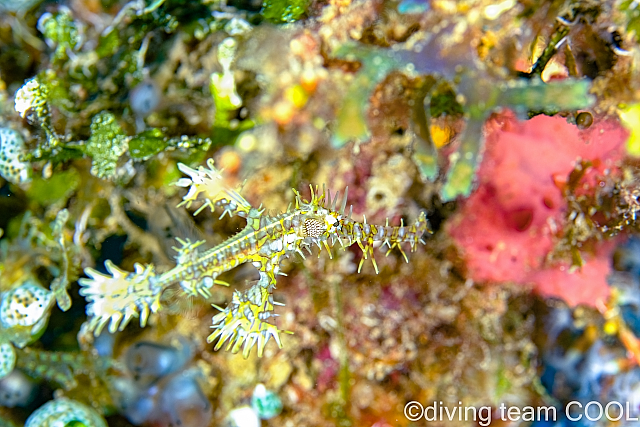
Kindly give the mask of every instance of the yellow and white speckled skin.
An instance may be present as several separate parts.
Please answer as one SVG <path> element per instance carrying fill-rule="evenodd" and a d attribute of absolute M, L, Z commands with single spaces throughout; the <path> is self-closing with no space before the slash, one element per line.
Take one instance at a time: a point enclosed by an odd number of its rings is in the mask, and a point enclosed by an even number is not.
<path fill-rule="evenodd" d="M 371 259 L 377 271 L 373 253 L 373 242 L 384 242 L 391 249 L 408 242 L 413 252 L 428 226 L 424 212 L 412 225 L 396 227 L 374 225 L 355 221 L 345 214 L 347 191 L 344 196 L 340 208 L 335 208 L 339 194 L 331 201 L 330 194 L 311 188 L 311 200 L 304 200 L 296 191 L 296 203 L 284 213 L 276 215 L 266 215 L 263 209 L 253 207 L 237 192 L 221 184 L 222 178 L 210 160 L 207 168 L 193 169 L 181 164 L 178 168 L 191 177 L 181 179 L 177 185 L 190 188 L 181 205 L 190 206 L 193 201 L 204 198 L 204 204 L 196 213 L 208 206 L 212 211 L 216 207 L 223 208 L 223 214 L 236 215 L 247 219 L 247 225 L 241 232 L 209 250 L 201 251 L 200 247 L 204 242 L 179 241 L 182 246 L 177 248 L 176 267 L 162 274 L 156 274 L 152 265 L 137 265 L 134 273 L 123 272 L 108 261 L 105 266 L 111 275 L 104 275 L 92 269 L 85 270 L 90 279 L 81 279 L 82 293 L 88 300 L 89 329 L 98 334 L 108 322 L 110 330 L 123 329 L 132 317 L 139 316 L 141 325 L 145 325 L 150 313 L 160 310 L 160 296 L 167 287 L 178 283 L 186 294 L 208 296 L 210 288 L 215 284 L 227 284 L 216 279 L 221 274 L 249 261 L 259 270 L 260 280 L 246 292 L 235 292 L 229 305 L 213 318 L 213 332 L 208 338 L 208 342 L 217 341 L 216 350 L 227 341 L 226 349 L 236 353 L 243 347 L 243 355 L 247 357 L 251 348 L 257 344 L 259 357 L 263 354 L 265 345 L 272 336 L 282 348 L 277 327 L 267 321 L 273 314 L 274 301 L 272 295 L 281 260 L 297 253 L 304 257 L 303 250 L 316 246 L 329 250 L 337 241 L 344 247 L 357 243 L 364 253 L 359 270 L 364 260 Z"/>

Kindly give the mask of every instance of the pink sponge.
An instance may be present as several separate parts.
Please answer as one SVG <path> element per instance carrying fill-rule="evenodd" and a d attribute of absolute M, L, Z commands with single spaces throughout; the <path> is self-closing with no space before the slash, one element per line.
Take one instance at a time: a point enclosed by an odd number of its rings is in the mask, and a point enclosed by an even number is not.
<path fill-rule="evenodd" d="M 608 289 L 604 278 L 609 267 L 608 260 L 587 261 L 582 272 L 571 273 L 563 266 L 545 264 L 545 257 L 552 251 L 556 237 L 561 231 L 567 208 L 561 189 L 580 160 L 589 160 L 592 165 L 581 180 L 581 191 L 587 191 L 597 184 L 597 177 L 609 173 L 617 173 L 619 163 L 623 157 L 627 133 L 616 120 L 596 120 L 588 130 L 580 130 L 561 117 L 538 116 L 526 121 L 518 121 L 513 114 L 508 112 L 493 117 L 486 125 L 486 152 L 478 173 L 478 188 L 462 205 L 457 217 L 449 223 L 448 231 L 464 253 L 470 278 L 482 282 L 512 282 L 535 285 L 542 294 L 561 297 L 571 304 L 585 303 L 594 304 L 596 299 L 607 297 Z M 609 252 L 598 255 L 608 259 Z"/>

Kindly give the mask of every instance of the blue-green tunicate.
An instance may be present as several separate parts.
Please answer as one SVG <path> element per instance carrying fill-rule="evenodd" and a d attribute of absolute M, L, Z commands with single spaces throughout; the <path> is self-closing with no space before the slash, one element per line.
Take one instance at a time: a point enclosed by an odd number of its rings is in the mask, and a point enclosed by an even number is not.
<path fill-rule="evenodd" d="M 14 349 L 12 345 L 8 342 L 0 342 L 0 379 L 3 378 L 12 372 L 15 366 L 16 360 L 16 354 Z"/>
<path fill-rule="evenodd" d="M 31 404 L 37 395 L 38 387 L 35 381 L 28 377 L 18 369 L 14 369 L 12 372 L 0 380 L 0 406 L 8 408 L 19 407 L 26 407 Z"/>
<path fill-rule="evenodd" d="M 22 156 L 26 153 L 25 143 L 21 135 L 17 131 L 7 128 L 0 128 L 0 175 L 8 181 L 17 184 L 28 182 L 30 180 L 31 168 L 30 164 L 22 160 Z"/>
<path fill-rule="evenodd" d="M 31 414 L 25 423 L 25 427 L 54 427 L 71 425 L 80 423 L 86 427 L 108 427 L 106 421 L 92 408 L 77 401 L 66 398 L 59 398 L 48 402 Z"/>
<path fill-rule="evenodd" d="M 261 419 L 270 419 L 280 414 L 283 407 L 282 401 L 278 395 L 272 391 L 266 389 L 266 387 L 262 384 L 258 384 L 254 390 L 251 401 L 251 406 Z"/>

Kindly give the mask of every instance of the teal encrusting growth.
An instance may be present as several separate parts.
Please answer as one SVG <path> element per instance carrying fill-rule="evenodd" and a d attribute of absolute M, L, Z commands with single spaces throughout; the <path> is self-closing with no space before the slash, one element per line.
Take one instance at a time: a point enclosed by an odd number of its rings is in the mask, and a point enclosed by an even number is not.
<path fill-rule="evenodd" d="M 344 146 L 349 141 L 363 142 L 369 135 L 366 115 L 369 104 L 369 98 L 378 84 L 391 72 L 402 69 L 405 65 L 391 51 L 351 42 L 343 45 L 334 52 L 335 57 L 355 61 L 360 61 L 362 65 L 355 77 L 354 81 L 350 86 L 338 113 L 336 126 L 333 131 L 332 143 L 335 148 Z"/>
<path fill-rule="evenodd" d="M 474 57 L 469 48 L 461 49 L 458 55 L 447 55 L 446 51 L 443 46 L 446 42 L 446 37 L 451 31 L 451 27 L 444 27 L 427 39 L 418 41 L 410 46 L 399 44 L 392 49 L 388 49 L 365 45 L 354 42 L 345 43 L 332 53 L 336 58 L 360 62 L 361 66 L 356 75 L 354 82 L 349 86 L 349 90 L 338 113 L 337 122 L 332 140 L 334 147 L 342 147 L 349 141 L 363 142 L 369 135 L 366 119 L 366 113 L 369 106 L 369 98 L 379 83 L 392 72 L 400 72 L 412 77 L 423 75 L 431 75 L 445 80 L 450 81 L 462 70 L 471 68 L 474 64 Z"/>
<path fill-rule="evenodd" d="M 441 194 L 444 201 L 450 201 L 459 196 L 470 195 L 483 144 L 482 129 L 484 122 L 495 109 L 502 107 L 511 108 L 520 114 L 532 111 L 554 114 L 559 111 L 583 109 L 591 106 L 596 99 L 589 94 L 590 84 L 587 80 L 569 79 L 544 83 L 538 79 L 524 79 L 502 82 L 481 70 L 474 70 L 476 58 L 470 49 L 460 48 L 459 55 L 450 55 L 444 46 L 446 36 L 452 31 L 452 27 L 446 27 L 426 41 L 417 42 L 406 48 L 401 45 L 386 49 L 353 43 L 345 43 L 333 53 L 335 57 L 351 61 L 359 61 L 361 66 L 340 108 L 332 140 L 334 147 L 343 147 L 348 141 L 363 142 L 370 136 L 367 121 L 369 99 L 378 85 L 392 72 L 401 72 L 410 77 L 431 76 L 436 78 L 423 101 L 414 99 L 412 118 L 415 124 L 416 136 L 413 157 L 424 180 L 434 180 L 438 174 L 438 154 L 429 135 L 429 122 L 432 98 L 438 80 L 447 82 L 457 93 L 467 122 L 466 128 L 460 137 L 460 149 L 449 158 L 449 168 Z M 452 104 L 449 109 L 455 110 L 458 105 Z"/>
<path fill-rule="evenodd" d="M 462 76 L 458 89 L 464 95 L 467 124 L 460 138 L 460 147 L 457 153 L 449 159 L 450 163 L 446 181 L 441 193 L 443 200 L 448 201 L 460 196 L 468 196 L 472 189 L 476 171 L 481 159 L 480 153 L 484 144 L 483 129 L 484 122 L 494 110 L 500 107 L 507 107 L 522 115 L 529 111 L 542 111 L 552 113 L 563 110 L 576 110 L 590 107 L 596 99 L 589 93 L 591 84 L 586 80 L 567 79 L 545 83 L 538 79 L 522 79 L 500 84 L 488 78 L 467 74 Z"/>
<path fill-rule="evenodd" d="M 429 0 L 401 0 L 397 7 L 398 12 L 402 14 L 407 14 L 422 13 L 426 12 L 429 8 Z"/>
<path fill-rule="evenodd" d="M 280 414 L 283 407 L 282 401 L 278 395 L 272 391 L 267 389 L 263 384 L 258 384 L 255 388 L 251 398 L 251 406 L 258 416 L 262 419 L 270 419 Z"/>

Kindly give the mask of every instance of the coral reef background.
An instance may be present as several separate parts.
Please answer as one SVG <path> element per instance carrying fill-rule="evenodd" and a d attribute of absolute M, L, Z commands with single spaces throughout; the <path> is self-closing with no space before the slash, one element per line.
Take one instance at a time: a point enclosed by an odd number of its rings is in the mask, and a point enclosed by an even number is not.
<path fill-rule="evenodd" d="M 640 415 L 640 244 L 637 214 L 640 209 L 640 4 L 630 0 L 460 0 L 132 0 L 0 0 L 0 426 L 377 426 L 426 425 L 427 419 L 409 420 L 407 403 L 485 409 L 497 426 L 501 407 L 556 407 L 558 416 L 551 424 L 520 414 L 516 423 L 571 426 L 578 413 L 565 411 L 569 402 L 629 402 L 626 415 Z M 320 246 L 278 262 L 277 292 L 261 294 L 263 311 L 252 304 L 264 278 L 249 261 L 212 278 L 196 270 L 192 287 L 182 283 L 155 289 L 153 277 L 192 264 L 205 250 L 233 240 L 246 224 L 264 227 L 254 212 L 271 217 L 311 198 L 308 186 L 324 186 L 334 194 L 347 188 L 354 223 L 397 227 L 393 238 L 412 246 L 359 240 L 356 227 L 347 229 L 349 245 Z M 283 348 L 271 340 L 242 356 L 208 341 L 213 321 L 222 331 L 241 331 L 269 320 Z M 319 237 L 343 218 L 303 224 L 300 237 Z M 429 425 L 488 425 L 481 419 L 439 417 Z M 405 239 L 397 234 L 425 226 L 424 212 L 431 232 Z M 119 304 L 142 288 L 154 303 L 130 298 L 128 310 Z M 104 277 L 125 283 L 121 293 L 100 286 L 111 282 Z M 208 184 L 212 175 L 224 190 L 225 200 Z M 604 417 L 580 425 L 614 425 Z M 233 323 L 240 315 L 259 323 Z"/>

